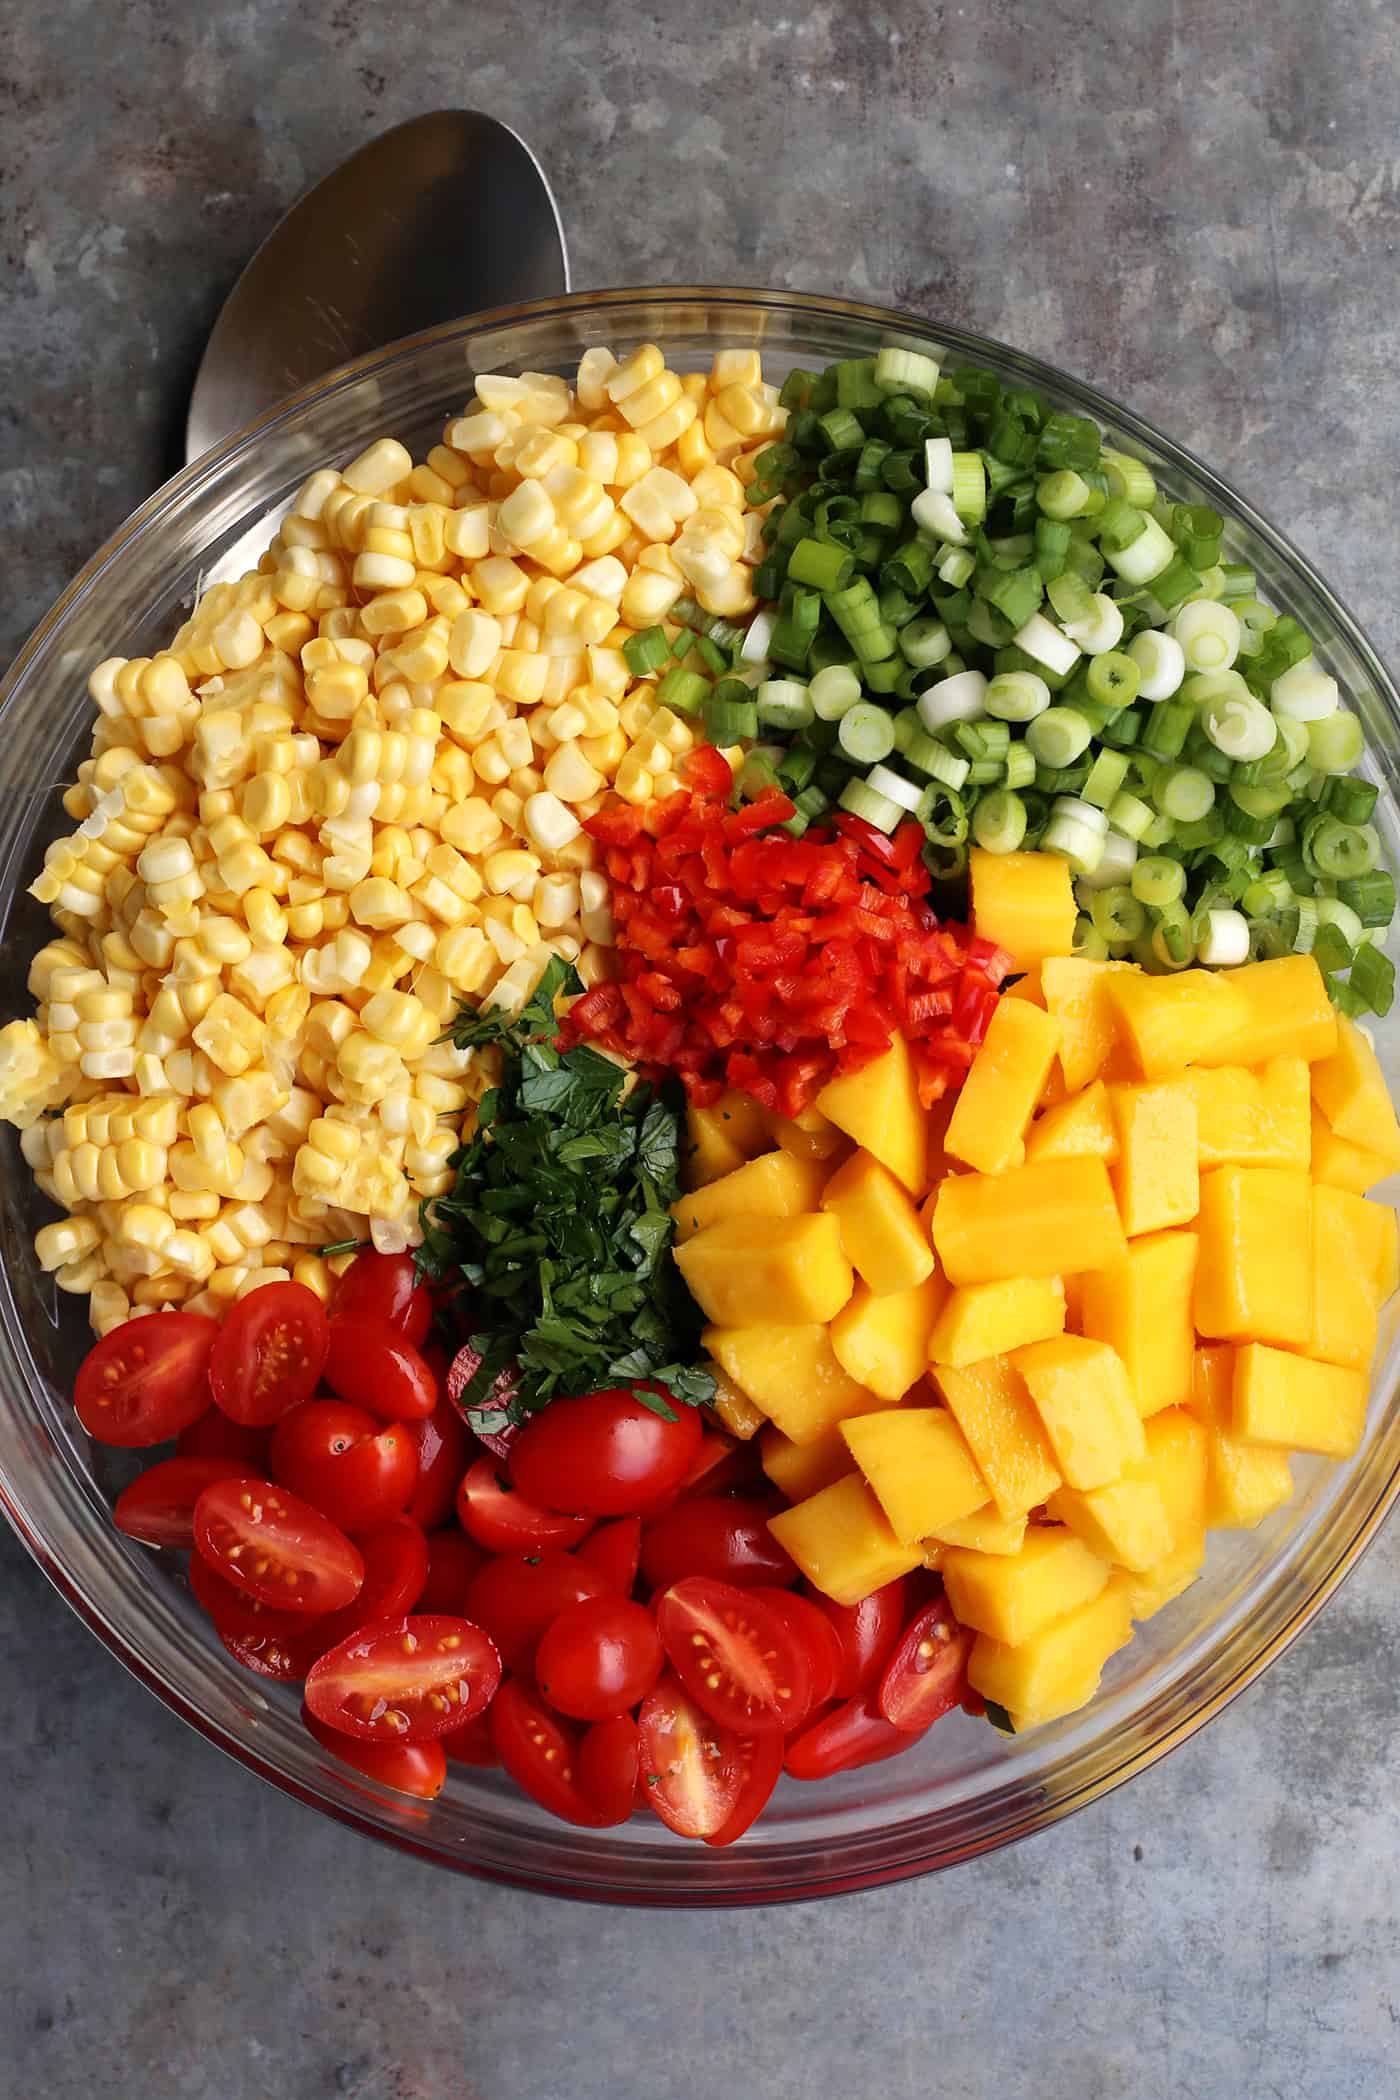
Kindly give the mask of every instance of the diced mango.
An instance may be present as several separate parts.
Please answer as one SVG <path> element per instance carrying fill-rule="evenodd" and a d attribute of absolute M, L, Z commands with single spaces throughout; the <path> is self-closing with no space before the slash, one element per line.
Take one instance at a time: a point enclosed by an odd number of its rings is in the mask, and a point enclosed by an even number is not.
<path fill-rule="evenodd" d="M 1062 1479 L 1039 1419 L 1021 1377 L 1009 1359 L 998 1357 L 960 1369 L 936 1366 L 931 1379 L 956 1418 L 1002 1517 L 1021 1517 L 1045 1501 Z"/>
<path fill-rule="evenodd" d="M 1196 1062 L 1257 1066 L 1280 1056 L 1300 1057 L 1309 1062 L 1330 1056 L 1336 1042 L 1337 1020 L 1318 965 L 1309 953 L 1246 964 L 1230 971 L 1228 981 L 1235 994 L 1245 1002 L 1246 1013 L 1233 1035 L 1202 1050 Z"/>
<path fill-rule="evenodd" d="M 1122 1360 L 1108 1344 L 1086 1338 L 1068 1335 L 1033 1344 L 1014 1353 L 1013 1362 L 1024 1379 L 1065 1483 L 1077 1489 L 1095 1488 L 1116 1478 L 1146 1450 L 1142 1423 L 1135 1406 Z"/>
<path fill-rule="evenodd" d="M 1079 1710 L 1097 1691 L 1105 1664 L 1131 1637 L 1131 1620 L 1128 1590 L 1121 1578 L 1111 1578 L 1092 1598 L 1013 1648 L 982 1633 L 974 1644 L 968 1667 L 969 1683 L 986 1698 L 1006 1709 L 1017 1733 Z"/>
<path fill-rule="evenodd" d="M 1207 1437 L 1204 1425 L 1182 1407 L 1160 1412 L 1145 1424 L 1148 1447 L 1146 1459 L 1133 1469 L 1132 1478 L 1153 1481 L 1161 1495 L 1173 1541 L 1169 1553 L 1149 1569 L 1126 1577 L 1133 1618 L 1148 1618 L 1191 1584 L 1203 1564 L 1205 1548 Z"/>
<path fill-rule="evenodd" d="M 1196 1103 L 1182 1079 L 1138 1086 L 1115 1086 L 1109 1089 L 1120 1151 L 1111 1175 L 1125 1231 L 1129 1238 L 1191 1222 L 1199 1206 Z"/>
<path fill-rule="evenodd" d="M 1194 1292 L 1194 1324 L 1204 1338 L 1266 1341 L 1306 1346 L 1311 1325 L 1313 1280 L 1312 1245 L 1312 1191 L 1308 1175 L 1296 1170 L 1223 1167 L 1208 1173 L 1202 1180 L 1198 1230 L 1200 1245 Z"/>
<path fill-rule="evenodd" d="M 1138 1413 L 1144 1417 L 1185 1402 L 1190 1395 L 1192 1355 L 1195 1343 L 1193 1297 L 1199 1240 L 1194 1232 L 1177 1231 L 1144 1236 L 1132 1242 L 1122 1260 L 1082 1278 L 1078 1324 L 1085 1335 L 1109 1343 L 1123 1360 Z"/>
<path fill-rule="evenodd" d="M 1379 1061 L 1369 1039 L 1349 1016 L 1338 1016 L 1335 1052 L 1312 1067 L 1312 1094 L 1334 1133 L 1381 1156 L 1400 1167 L 1400 1128 Z"/>
<path fill-rule="evenodd" d="M 838 1361 L 850 1377 L 884 1401 L 896 1402 L 923 1376 L 927 1366 L 930 1337 L 947 1289 L 941 1277 L 934 1275 L 912 1289 L 875 1296 L 864 1283 L 857 1284 L 847 1306 L 830 1322 L 830 1341 Z"/>
<path fill-rule="evenodd" d="M 852 1457 L 882 1507 L 896 1537 L 907 1544 L 923 1540 L 947 1524 L 969 1516 L 989 1503 L 989 1492 L 955 1419 L 945 1407 L 902 1407 L 843 1423 L 841 1432 Z"/>
<path fill-rule="evenodd" d="M 994 942 L 1012 956 L 1015 965 L 1024 971 L 1047 957 L 1068 956 L 1072 949 L 1077 912 L 1068 863 L 1052 855 L 1035 852 L 992 853 L 975 846 L 968 857 L 973 927 L 978 936 Z"/>
<path fill-rule="evenodd" d="M 997 1173 L 1023 1161 L 1025 1133 L 1048 1076 L 1059 1042 L 1059 1026 L 1048 1013 L 1028 1001 L 999 1001 L 984 1039 L 961 1088 L 944 1139 L 945 1152 L 983 1173 Z"/>
<path fill-rule="evenodd" d="M 1078 1093 L 1047 1109 L 1032 1123 L 1026 1139 L 1026 1155 L 1029 1162 L 1081 1157 L 1096 1157 L 1111 1165 L 1117 1158 L 1119 1147 L 1107 1087 L 1097 1078 Z"/>
<path fill-rule="evenodd" d="M 1313 1190 L 1313 1310 L 1308 1355 L 1357 1370 L 1367 1370 L 1376 1346 L 1379 1304 L 1376 1270 L 1376 1243 L 1370 1218 L 1380 1216 L 1380 1207 L 1350 1192 L 1320 1184 Z"/>
<path fill-rule="evenodd" d="M 784 1118 L 772 1113 L 766 1119 L 773 1139 L 781 1148 L 799 1158 L 834 1163 L 836 1156 L 846 1149 L 847 1140 L 843 1132 L 820 1111 L 816 1104 L 811 1104 L 794 1118 Z"/>
<path fill-rule="evenodd" d="M 1020 1645 L 1100 1592 L 1109 1578 L 1108 1564 L 1089 1552 L 1069 1530 L 1056 1526 L 1030 1526 L 1020 1552 L 1014 1556 L 992 1555 L 954 1548 L 944 1555 L 943 1576 L 948 1598 L 958 1621 L 1009 1646 Z"/>
<path fill-rule="evenodd" d="M 939 1186 L 931 1224 L 935 1249 L 949 1281 L 957 1285 L 1100 1268 L 1123 1255 L 1126 1243 L 1106 1166 L 1098 1158 L 1076 1158 L 1028 1164 L 997 1176 L 971 1174 L 948 1176 Z"/>
<path fill-rule="evenodd" d="M 993 1555 L 1013 1555 L 1021 1550 L 1027 1527 L 1026 1516 L 1007 1517 L 1000 1514 L 991 1503 L 965 1517 L 939 1526 L 925 1542 L 926 1548 L 931 1542 L 946 1547 L 959 1547 Z"/>
<path fill-rule="evenodd" d="M 1283 1057 L 1272 1060 L 1257 1071 L 1234 1065 L 1192 1067 L 1181 1082 L 1189 1089 L 1196 1103 L 1199 1163 L 1202 1169 L 1231 1164 L 1309 1169 L 1311 1154 L 1309 1068 L 1301 1058 Z"/>
<path fill-rule="evenodd" d="M 728 1130 L 715 1107 L 708 1108 L 691 1106 L 687 1110 L 687 1136 L 683 1164 L 683 1178 L 690 1189 L 698 1189 L 733 1172 L 744 1163 L 745 1155 Z"/>
<path fill-rule="evenodd" d="M 713 1112 L 730 1138 L 746 1158 L 754 1158 L 769 1149 L 773 1143 L 767 1111 L 752 1096 L 737 1090 L 730 1090 L 725 1092 L 714 1106 Z"/>
<path fill-rule="evenodd" d="M 1172 1547 L 1171 1531 L 1161 1494 L 1154 1480 L 1126 1476 L 1085 1492 L 1063 1487 L 1049 1500 L 1049 1515 L 1069 1528 L 1097 1557 L 1136 1572 L 1146 1571 L 1166 1557 Z"/>
<path fill-rule="evenodd" d="M 674 1258 L 689 1289 L 708 1319 L 722 1326 L 831 1321 L 850 1297 L 854 1274 L 842 1249 L 838 1221 L 825 1213 L 790 1218 L 728 1218 L 709 1226 L 675 1250 Z"/>
<path fill-rule="evenodd" d="M 953 1291 L 943 1304 L 930 1341 L 930 1359 L 935 1363 L 960 1367 L 1006 1353 L 1021 1346 L 1062 1333 L 1066 1323 L 1065 1291 L 1060 1277 L 1023 1277 L 961 1287 Z"/>
<path fill-rule="evenodd" d="M 917 1200 L 925 1192 L 928 1155 L 928 1117 L 920 1102 L 916 1076 L 907 1043 L 897 1034 L 885 1053 L 860 1069 L 831 1080 L 815 1101 L 818 1112 L 883 1163 Z"/>
<path fill-rule="evenodd" d="M 1248 1344 L 1237 1351 L 1233 1382 L 1233 1421 L 1236 1434 L 1249 1443 L 1309 1451 L 1338 1458 L 1352 1455 L 1360 1443 L 1366 1420 L 1367 1379 L 1361 1372 L 1305 1358 L 1261 1344 Z"/>
<path fill-rule="evenodd" d="M 922 1563 L 921 1547 L 902 1544 L 893 1533 L 877 1499 L 859 1473 L 852 1473 L 769 1520 L 769 1529 L 812 1584 L 839 1604 L 851 1605 Z"/>
<path fill-rule="evenodd" d="M 711 1326 L 703 1331 L 702 1344 L 734 1384 L 788 1437 L 798 1444 L 810 1443 L 846 1416 L 867 1412 L 881 1404 L 874 1395 L 850 1377 L 836 1358 L 825 1323 L 782 1324 L 766 1322 L 744 1327 Z"/>
<path fill-rule="evenodd" d="M 753 1438 L 764 1426 L 766 1416 L 750 1397 L 729 1379 L 717 1363 L 708 1363 L 703 1367 L 709 1371 L 715 1382 L 715 1393 L 711 1405 L 726 1429 L 742 1442 Z"/>
<path fill-rule="evenodd" d="M 1141 1075 L 1149 1079 L 1171 1077 L 1195 1062 L 1210 1061 L 1210 1052 L 1233 1039 L 1249 1017 L 1249 1004 L 1234 988 L 1232 976 L 1194 968 L 1172 975 L 1152 975 L 1139 970 L 1117 971 L 1105 980 L 1105 993 Z"/>
<path fill-rule="evenodd" d="M 808 1443 L 797 1444 L 772 1425 L 763 1432 L 760 1441 L 760 1461 L 767 1478 L 792 1502 L 803 1501 L 853 1471 L 850 1455 L 837 1423 Z"/>
<path fill-rule="evenodd" d="M 1312 1109 L 1311 1142 L 1311 1170 L 1315 1182 L 1346 1189 L 1363 1195 L 1395 1172 L 1394 1164 L 1381 1154 L 1337 1136 L 1314 1103 Z"/>
<path fill-rule="evenodd" d="M 1041 970 L 1036 964 L 1005 984 L 1002 991 L 1003 998 L 1027 1001 L 1044 1009 L 1045 1003 Z"/>
<path fill-rule="evenodd" d="M 1265 1516 L 1288 1501 L 1293 1488 L 1288 1458 L 1284 1451 L 1247 1443 L 1235 1434 L 1233 1424 L 1233 1385 L 1235 1350 L 1229 1345 L 1213 1345 L 1196 1351 L 1190 1409 L 1206 1426 L 1208 1436 L 1205 1520 L 1208 1528 L 1254 1528 Z"/>
<path fill-rule="evenodd" d="M 1377 1279 L 1379 1301 L 1383 1306 L 1400 1284 L 1400 1224 L 1395 1209 L 1388 1204 L 1377 1206 L 1382 1212 L 1377 1241 L 1378 1260 Z"/>
<path fill-rule="evenodd" d="M 1063 956 L 1049 961 L 1042 966 L 1042 983 L 1047 1009 L 1060 1023 L 1059 1065 L 1067 1090 L 1073 1096 L 1103 1074 L 1119 1042 L 1117 1015 L 1106 993 L 1110 974 L 1133 969 L 1130 963 Z"/>
<path fill-rule="evenodd" d="M 837 1216 L 843 1247 L 857 1274 L 876 1296 L 920 1285 L 934 1270 L 932 1244 L 908 1192 L 887 1167 L 867 1152 L 859 1149 L 828 1179 L 821 1197 L 821 1208 Z"/>
<path fill-rule="evenodd" d="M 676 1223 L 676 1242 L 683 1243 L 705 1228 L 727 1218 L 794 1217 L 815 1209 L 827 1176 L 824 1163 L 799 1159 L 780 1149 L 746 1161 L 735 1170 L 678 1199 L 670 1208 Z"/>

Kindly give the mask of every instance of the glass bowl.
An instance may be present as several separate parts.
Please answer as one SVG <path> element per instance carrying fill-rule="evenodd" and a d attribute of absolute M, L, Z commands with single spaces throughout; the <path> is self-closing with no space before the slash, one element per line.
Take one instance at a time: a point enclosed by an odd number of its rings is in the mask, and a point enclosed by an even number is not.
<path fill-rule="evenodd" d="M 7 1126 L 0 1206 L 0 1500 L 21 1538 L 64 1596 L 135 1675 L 210 1740 L 289 1793 L 358 1829 L 455 1868 L 542 1891 L 654 1905 L 767 1902 L 844 1891 L 944 1867 L 1046 1826 L 1149 1765 L 1201 1727 L 1290 1643 L 1356 1563 L 1400 1489 L 1399 1354 L 1393 1324 L 1381 1343 L 1367 1442 L 1350 1465 L 1295 1461 L 1296 1499 L 1254 1533 L 1215 1534 L 1202 1578 L 1136 1634 L 1089 1710 L 1014 1742 L 959 1714 L 899 1759 L 814 1786 L 785 1781 L 757 1828 L 725 1852 L 682 1843 L 644 1814 L 619 1831 L 588 1833 L 552 1821 L 500 1775 L 453 1766 L 446 1792 L 430 1805 L 379 1792 L 334 1761 L 300 1728 L 294 1691 L 255 1679 L 224 1653 L 173 1559 L 126 1541 L 110 1523 L 111 1496 L 133 1465 L 86 1441 L 69 1402 L 73 1371 L 89 1339 L 82 1305 L 62 1298 L 34 1260 L 31 1236 L 47 1214 Z M 1301 619 L 1364 720 L 1387 850 L 1396 856 L 1400 694 L 1353 620 L 1288 541 L 1190 455 L 1088 386 L 999 344 L 882 309 L 790 294 L 704 288 L 574 295 L 436 329 L 346 367 L 272 412 L 162 488 L 85 567 L 21 654 L 5 686 L 0 728 L 9 757 L 0 823 L 1 1019 L 26 1010 L 25 967 L 48 922 L 25 892 L 46 842 L 64 823 L 57 796 L 90 732 L 86 672 L 106 655 L 151 653 L 168 639 L 203 582 L 253 566 L 295 489 L 314 466 L 350 459 L 373 434 L 393 432 L 421 456 L 482 370 L 572 369 L 587 345 L 655 341 L 678 369 L 706 367 L 717 348 L 758 344 L 768 377 L 869 351 L 884 340 L 947 349 L 1102 422 L 1116 445 L 1142 457 L 1174 498 L 1208 501 L 1226 516 L 1229 555 L 1256 567 L 1263 593 Z M 1400 1077 L 1400 1017 L 1376 1030 L 1392 1083 Z"/>

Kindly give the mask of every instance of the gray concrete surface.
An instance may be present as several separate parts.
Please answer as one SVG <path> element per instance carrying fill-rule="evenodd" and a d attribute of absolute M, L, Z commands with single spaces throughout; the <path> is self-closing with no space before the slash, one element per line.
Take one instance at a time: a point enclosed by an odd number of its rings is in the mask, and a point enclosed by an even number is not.
<path fill-rule="evenodd" d="M 1315 557 L 1393 659 L 1400 639 L 1394 524 L 1400 31 L 1390 0 L 1126 0 L 1111 9 L 1058 0 L 852 6 L 463 4 L 463 0 L 241 0 L 8 0 L 0 15 L 0 662 L 99 539 L 174 465 L 186 390 L 203 334 L 242 261 L 289 200 L 356 143 L 405 116 L 455 100 L 496 110 L 536 144 L 562 196 L 579 285 L 694 280 L 760 282 L 886 298 L 1022 343 L 1131 401 L 1236 478 Z M 1085 2100 L 1374 2100 L 1396 2091 L 1400 2043 L 1396 1672 L 1400 1533 L 1393 1528 L 1318 1627 L 1230 1714 L 1162 1767 L 1051 1835 L 941 1879 L 789 1913 L 665 1917 L 589 1912 L 433 1876 L 317 1820 L 221 1760 L 137 1689 L 65 1611 L 7 1535 L 0 1543 L 0 1787 L 9 1810 L 0 1882 L 0 2094 L 79 2100 L 683 2100 L 718 2092 Z"/>

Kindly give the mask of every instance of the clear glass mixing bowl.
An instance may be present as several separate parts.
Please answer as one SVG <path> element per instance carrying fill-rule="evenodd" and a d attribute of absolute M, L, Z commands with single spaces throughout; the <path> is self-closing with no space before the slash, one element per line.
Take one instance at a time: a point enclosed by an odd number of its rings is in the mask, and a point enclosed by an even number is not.
<path fill-rule="evenodd" d="M 1049 1824 L 1150 1764 L 1217 1712 L 1295 1638 L 1359 1558 L 1400 1489 L 1400 1353 L 1393 1326 L 1381 1345 L 1367 1443 L 1348 1466 L 1296 1461 L 1297 1497 L 1257 1532 L 1216 1535 L 1201 1579 L 1136 1634 L 1087 1712 L 1010 1743 L 984 1724 L 956 1715 L 901 1759 L 816 1786 L 786 1782 L 755 1830 L 727 1852 L 682 1843 L 644 1814 L 620 1831 L 578 1832 L 551 1820 L 500 1776 L 454 1766 L 446 1793 L 430 1805 L 379 1792 L 333 1761 L 299 1726 L 294 1692 L 253 1679 L 223 1651 L 173 1560 L 124 1540 L 109 1521 L 111 1494 L 131 1466 L 86 1441 L 68 1401 L 73 1371 L 88 1341 L 83 1308 L 58 1294 L 33 1259 L 32 1234 L 48 1213 L 6 1127 L 0 1198 L 0 1503 L 51 1581 L 132 1672 L 209 1739 L 286 1791 L 363 1831 L 459 1869 L 550 1892 L 648 1904 L 751 1903 L 838 1892 L 945 1867 Z M 0 1020 L 27 1010 L 25 967 L 48 922 L 24 892 L 48 839 L 65 824 L 57 797 L 90 733 L 86 672 L 105 655 L 151 653 L 168 639 L 203 581 L 253 565 L 297 486 L 314 466 L 349 460 L 371 435 L 390 431 L 421 455 L 482 370 L 573 369 L 586 346 L 656 341 L 676 368 L 705 368 L 719 347 L 759 345 L 768 377 L 869 351 L 882 341 L 946 345 L 954 360 L 981 363 L 1103 423 L 1117 446 L 1142 456 L 1173 497 L 1209 501 L 1225 515 L 1230 556 L 1253 563 L 1265 594 L 1302 620 L 1365 721 L 1387 850 L 1396 856 L 1400 694 L 1350 615 L 1281 535 L 1190 455 L 1091 388 L 998 344 L 881 309 L 774 292 L 682 289 L 576 295 L 438 329 L 347 367 L 264 418 L 162 488 L 85 567 L 24 650 L 5 685 L 0 733 L 7 756 L 0 812 Z M 1400 1015 L 1376 1032 L 1392 1083 L 1400 1079 Z"/>

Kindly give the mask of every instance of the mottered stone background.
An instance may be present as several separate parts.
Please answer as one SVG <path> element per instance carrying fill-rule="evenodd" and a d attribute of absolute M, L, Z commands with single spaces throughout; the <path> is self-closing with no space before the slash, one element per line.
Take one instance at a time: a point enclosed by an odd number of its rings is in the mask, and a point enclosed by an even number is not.
<path fill-rule="evenodd" d="M 561 198 L 577 286 L 686 281 L 766 284 L 883 299 L 1020 344 L 1122 397 L 1213 462 L 1313 556 L 1392 661 L 1400 654 L 1395 572 L 1399 21 L 1389 0 L 1161 0 L 771 5 L 347 0 L 0 0 L 0 664 L 94 547 L 176 466 L 187 391 L 204 336 L 239 267 L 287 204 L 355 145 L 410 114 L 456 102 L 497 112 L 536 146 Z M 430 1873 L 310 1815 L 218 1756 L 134 1685 L 63 1607 L 7 1533 L 0 1540 L 0 1781 L 8 1807 L 0 1928 L 0 2093 L 88 2100 L 686 2100 L 724 2091 L 800 2100 L 817 2091 L 1088 2100 L 1383 2100 L 1400 2054 L 1397 1761 L 1400 1533 L 1394 1526 L 1320 1622 L 1249 1696 L 1168 1762 L 1046 1837 L 937 1879 L 782 1913 L 647 1915 L 582 1910 Z"/>

